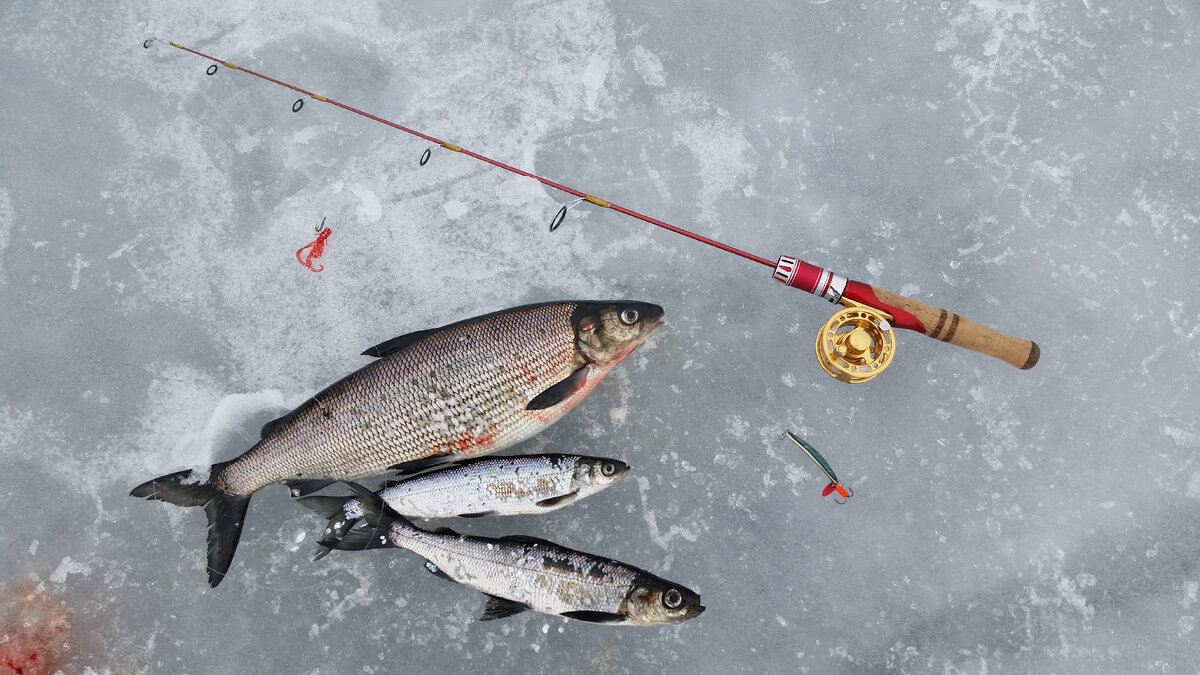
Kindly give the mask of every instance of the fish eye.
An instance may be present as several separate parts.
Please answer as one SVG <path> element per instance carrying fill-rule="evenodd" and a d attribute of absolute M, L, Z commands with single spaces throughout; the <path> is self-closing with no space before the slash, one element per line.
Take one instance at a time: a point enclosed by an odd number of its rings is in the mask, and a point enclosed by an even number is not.
<path fill-rule="evenodd" d="M 671 588 L 663 594 L 662 599 L 663 604 L 669 609 L 677 609 L 683 605 L 683 597 L 681 592 L 677 589 Z"/>
<path fill-rule="evenodd" d="M 621 322 L 627 325 L 633 325 L 638 321 L 639 313 L 634 308 L 627 308 L 622 310 L 619 316 Z"/>
<path fill-rule="evenodd" d="M 614 475 L 616 472 L 616 466 L 611 462 L 606 462 L 601 467 L 601 473 L 606 477 Z"/>

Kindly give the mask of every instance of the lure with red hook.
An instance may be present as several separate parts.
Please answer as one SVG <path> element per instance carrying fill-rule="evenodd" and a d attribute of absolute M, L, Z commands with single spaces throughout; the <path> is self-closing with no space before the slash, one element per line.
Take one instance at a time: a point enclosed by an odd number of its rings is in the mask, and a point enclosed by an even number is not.
<path fill-rule="evenodd" d="M 1000 359 L 1022 370 L 1032 368 L 1039 360 L 1040 350 L 1036 342 L 1007 335 L 943 309 L 864 283 L 855 281 L 792 256 L 781 256 L 775 261 L 752 254 L 531 173 L 321 95 L 173 42 L 167 42 L 171 46 L 214 62 L 206 71 L 210 75 L 216 73 L 219 65 L 245 73 L 423 139 L 438 147 L 457 152 L 576 197 L 572 203 L 561 207 L 550 223 L 551 232 L 559 227 L 570 209 L 584 202 L 615 211 L 772 268 L 774 278 L 783 283 L 847 307 L 834 315 L 817 339 L 818 359 L 829 374 L 842 381 L 858 382 L 870 379 L 890 363 L 893 350 L 890 328 L 895 327 L 912 330 L 945 342 Z M 300 97 L 292 105 L 293 113 L 302 110 L 305 99 Z M 432 148 L 426 148 L 419 161 L 423 166 L 430 158 Z M 142 43 L 148 49 L 159 38 L 149 38 Z"/>
<path fill-rule="evenodd" d="M 319 233 L 314 241 L 296 251 L 296 259 L 304 266 L 316 273 L 320 272 L 324 269 L 323 265 L 314 267 L 312 261 L 321 257 L 323 253 L 326 241 L 333 231 L 330 228 L 326 227 Z M 325 220 L 323 217 L 321 225 L 324 225 Z M 308 251 L 307 255 L 304 251 Z"/>
<path fill-rule="evenodd" d="M 817 463 L 828 478 L 829 482 L 822 492 L 822 497 L 826 497 L 836 491 L 843 499 L 837 503 L 844 504 L 853 494 L 853 490 L 843 485 L 834 472 L 832 468 L 821 454 L 808 443 L 789 430 L 785 432 L 789 438 L 803 449 L 813 461 Z"/>

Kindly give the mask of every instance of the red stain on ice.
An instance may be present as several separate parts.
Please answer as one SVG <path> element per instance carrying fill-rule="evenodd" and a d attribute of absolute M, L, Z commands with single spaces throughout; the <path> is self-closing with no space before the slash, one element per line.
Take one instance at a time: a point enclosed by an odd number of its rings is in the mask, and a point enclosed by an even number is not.
<path fill-rule="evenodd" d="M 8 585 L 0 589 L 0 675 L 48 675 L 55 672 L 68 635 L 70 614 L 63 602 L 48 595 L 35 584 L 28 582 Z"/>

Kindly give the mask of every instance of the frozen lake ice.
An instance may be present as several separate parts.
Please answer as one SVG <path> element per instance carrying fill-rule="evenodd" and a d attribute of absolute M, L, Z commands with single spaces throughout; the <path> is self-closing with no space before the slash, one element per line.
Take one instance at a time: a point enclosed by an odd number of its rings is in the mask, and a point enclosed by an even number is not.
<path fill-rule="evenodd" d="M 0 504 L 10 516 L 0 534 L 0 586 L 55 628 L 64 672 L 808 672 L 1195 672 L 1200 666 L 1200 427 L 1197 423 L 1200 319 L 1200 95 L 1200 8 L 1179 0 L 1139 4 L 989 0 L 950 2 L 643 3 L 622 1 L 281 3 L 118 2 L 99 7 L 14 0 L 0 9 L 0 455 Z M 233 458 L 255 443 L 260 426 L 365 362 L 361 350 L 393 336 L 520 304 L 567 298 L 631 298 L 664 305 L 667 323 L 566 419 L 513 452 L 574 452 L 623 458 L 633 469 L 617 487 L 552 514 L 452 523 L 473 534 L 530 534 L 649 569 L 701 592 L 707 612 L 671 628 L 608 628 L 531 613 L 480 624 L 483 595 L 432 577 L 414 554 L 389 549 L 310 560 L 323 522 L 273 487 L 256 496 L 230 575 L 217 590 L 204 583 L 204 522 L 200 511 L 130 499 L 129 488 L 156 475 Z M 830 379 L 813 359 L 812 339 L 833 308 L 772 281 L 769 269 L 585 203 L 552 235 L 546 225 L 567 196 L 441 148 L 419 167 L 426 142 L 314 100 L 293 114 L 294 93 L 172 48 L 149 37 L 179 42 L 772 260 L 786 253 L 1040 343 L 1041 363 L 1030 371 L 899 330 L 895 363 L 874 381 L 851 386 Z M 846 506 L 820 497 L 824 476 L 783 434 L 790 428 L 814 444 L 856 493 Z M 294 260 L 323 217 L 333 231 L 316 275 Z"/>

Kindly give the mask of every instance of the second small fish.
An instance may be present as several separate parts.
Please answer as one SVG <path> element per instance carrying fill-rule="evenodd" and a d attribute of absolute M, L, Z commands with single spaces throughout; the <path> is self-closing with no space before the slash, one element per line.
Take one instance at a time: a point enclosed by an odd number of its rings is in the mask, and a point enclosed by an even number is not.
<path fill-rule="evenodd" d="M 484 458 L 421 474 L 390 485 L 377 493 L 393 510 L 408 517 L 435 518 L 546 513 L 565 506 L 610 486 L 628 470 L 628 464 L 616 459 L 557 454 Z M 297 499 L 300 504 L 330 519 L 325 538 L 341 539 L 365 514 L 363 504 L 359 499 L 347 496 L 308 496 Z M 316 558 L 321 558 L 332 549 L 320 544 Z"/>
<path fill-rule="evenodd" d="M 387 507 L 377 495 L 357 484 L 349 484 L 364 506 L 366 526 L 353 530 L 340 540 L 328 538 L 319 543 L 337 550 L 360 550 L 391 547 L 407 549 L 426 559 L 425 567 L 439 577 L 474 588 L 489 596 L 481 621 L 493 620 L 531 610 L 587 622 L 618 625 L 672 625 L 694 618 L 704 611 L 698 593 L 642 569 L 604 557 L 562 547 L 550 541 L 522 535 L 493 538 L 459 534 L 447 529 L 424 531 Z"/>

